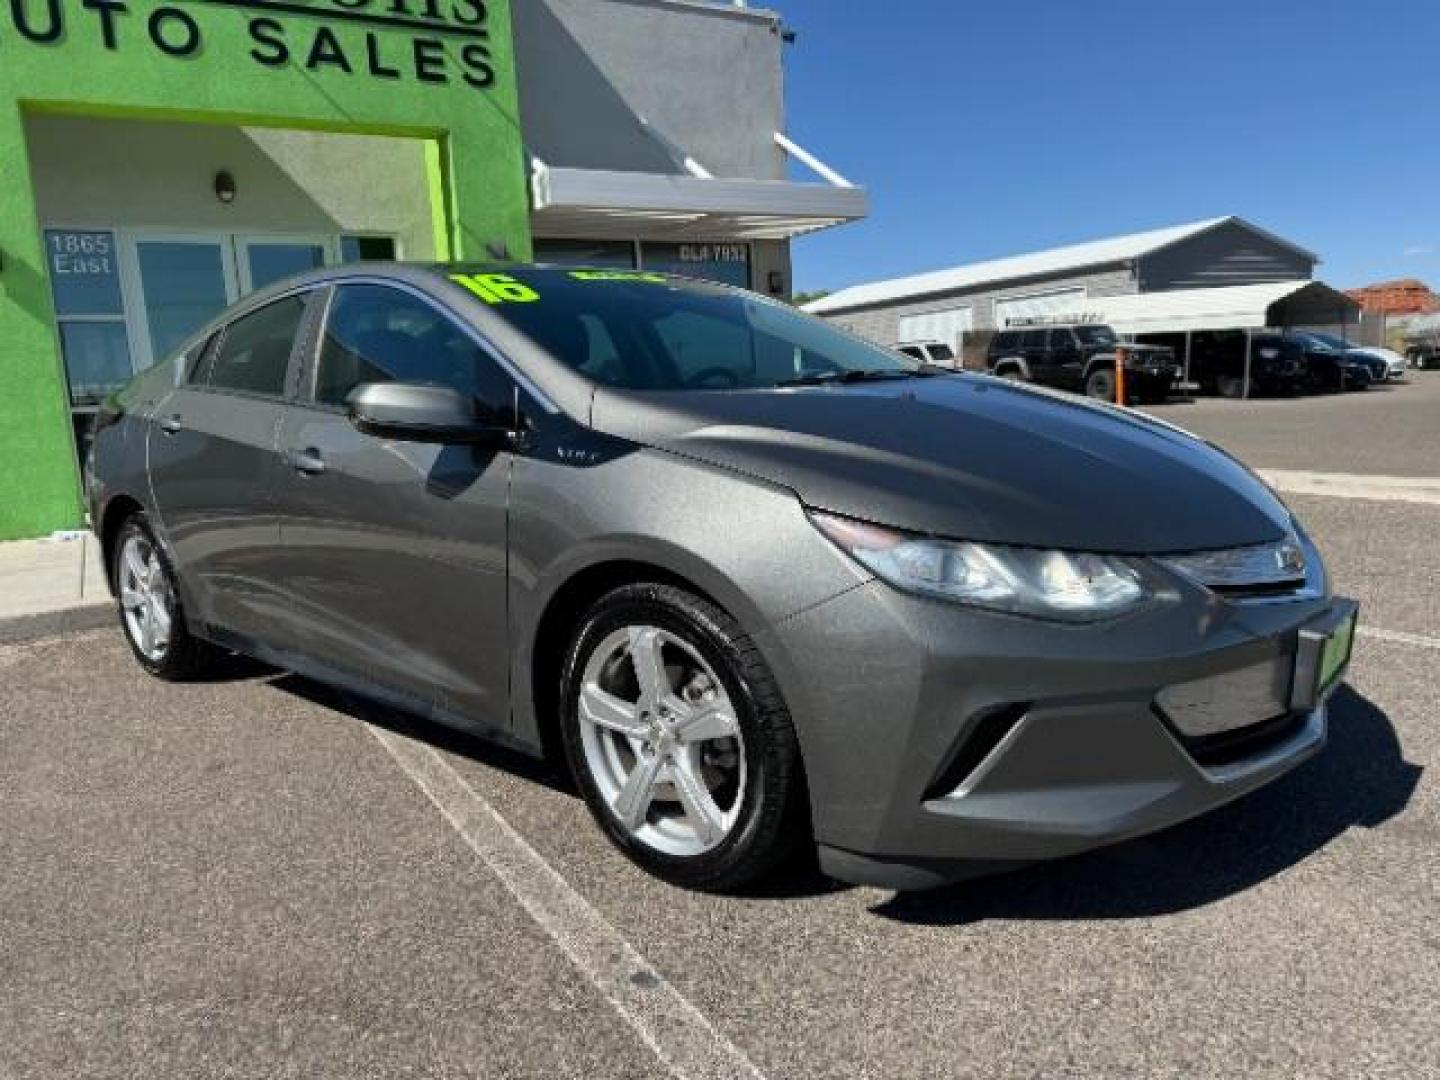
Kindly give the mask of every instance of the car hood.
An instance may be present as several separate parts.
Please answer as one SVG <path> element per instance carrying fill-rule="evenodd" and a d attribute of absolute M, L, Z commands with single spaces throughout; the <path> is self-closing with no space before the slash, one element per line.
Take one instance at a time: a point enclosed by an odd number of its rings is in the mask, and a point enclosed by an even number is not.
<path fill-rule="evenodd" d="M 1289 514 L 1271 491 L 1242 466 L 1214 447 L 1160 421 L 1074 398 L 982 376 L 941 376 L 839 386 L 730 392 L 627 392 L 596 390 L 591 425 L 603 432 L 790 488 L 810 507 L 915 531 L 980 541 L 1117 553 L 1164 553 L 1274 542 L 1289 529 Z"/>

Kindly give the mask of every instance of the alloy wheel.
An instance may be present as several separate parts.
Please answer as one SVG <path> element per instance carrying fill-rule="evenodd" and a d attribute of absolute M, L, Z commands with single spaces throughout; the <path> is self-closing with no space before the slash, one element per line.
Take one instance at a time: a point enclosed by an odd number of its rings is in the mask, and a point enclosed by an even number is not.
<path fill-rule="evenodd" d="M 153 543 L 141 532 L 133 532 L 123 541 L 118 562 L 117 585 L 127 633 L 138 651 L 152 663 L 162 663 L 170 646 L 175 610 L 174 594 L 158 551 Z"/>
<path fill-rule="evenodd" d="M 610 813 L 632 837 L 659 852 L 684 858 L 699 855 L 721 846 L 736 825 L 745 798 L 748 776 L 741 726 L 732 702 L 713 670 L 693 646 L 672 633 L 651 625 L 629 625 L 612 632 L 593 650 L 584 670 L 577 705 L 585 765 Z"/>

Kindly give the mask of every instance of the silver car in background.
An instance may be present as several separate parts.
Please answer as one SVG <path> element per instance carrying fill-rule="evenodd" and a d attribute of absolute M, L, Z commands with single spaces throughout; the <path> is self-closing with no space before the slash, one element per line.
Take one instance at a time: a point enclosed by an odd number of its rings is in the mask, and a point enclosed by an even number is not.
<path fill-rule="evenodd" d="M 386 264 L 313 272 L 249 297 L 106 403 L 87 470 L 88 495 L 127 637 L 140 665 L 160 678 L 190 678 L 234 650 L 531 752 L 563 756 L 603 832 L 641 867 L 686 887 L 729 891 L 818 850 L 821 868 L 843 879 L 909 889 L 1078 851 L 1181 821 L 1270 781 L 1318 751 L 1326 738 L 1325 702 L 1348 663 L 1356 606 L 1332 596 L 1319 553 L 1278 498 L 1238 462 L 1186 433 L 1125 411 L 994 379 L 929 370 L 777 303 L 739 290 L 636 271 Z"/>

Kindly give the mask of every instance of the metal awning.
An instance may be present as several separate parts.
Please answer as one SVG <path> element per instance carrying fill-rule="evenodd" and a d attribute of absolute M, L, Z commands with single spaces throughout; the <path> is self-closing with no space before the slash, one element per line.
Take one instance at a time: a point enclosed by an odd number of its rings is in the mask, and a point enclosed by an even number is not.
<path fill-rule="evenodd" d="M 718 178 L 686 159 L 686 173 L 647 173 L 552 166 L 532 158 L 532 231 L 537 237 L 602 239 L 701 240 L 782 240 L 864 218 L 868 212 L 867 193 L 826 169 L 827 184 Z"/>
<path fill-rule="evenodd" d="M 1360 305 L 1344 294 L 1319 281 L 1293 280 L 1271 283 L 1087 298 L 1084 302 L 1087 317 L 1109 324 L 1117 333 L 1132 335 L 1194 331 L 1333 325 L 1359 322 Z"/>
<path fill-rule="evenodd" d="M 868 199 L 863 189 L 787 182 L 705 178 L 696 176 L 544 167 L 534 170 L 532 224 L 535 236 L 556 238 L 687 240 L 724 238 L 738 240 L 785 239 L 860 219 L 868 214 Z"/>

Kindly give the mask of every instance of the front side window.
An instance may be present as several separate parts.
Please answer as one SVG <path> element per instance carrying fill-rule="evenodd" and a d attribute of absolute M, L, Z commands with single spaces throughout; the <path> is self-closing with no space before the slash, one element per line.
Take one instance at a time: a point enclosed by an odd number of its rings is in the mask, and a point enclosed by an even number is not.
<path fill-rule="evenodd" d="M 368 383 L 404 382 L 452 387 L 474 398 L 480 408 L 497 413 L 510 407 L 513 390 L 507 375 L 453 320 L 420 298 L 398 289 L 380 285 L 340 285 L 333 299 L 322 342 L 315 387 L 315 401 L 326 405 L 343 406 L 349 394 L 358 386 Z"/>
<path fill-rule="evenodd" d="M 1085 345 L 1110 346 L 1118 343 L 1118 337 L 1110 327 L 1105 325 L 1090 325 L 1075 327 L 1075 333 Z"/>
<path fill-rule="evenodd" d="M 238 319 L 227 328 L 210 368 L 208 383 L 213 388 L 277 397 L 284 396 L 289 361 L 305 312 L 305 299 L 297 295 L 274 301 Z"/>
<path fill-rule="evenodd" d="M 1058 351 L 1066 351 L 1072 349 L 1074 345 L 1074 339 L 1070 330 L 1066 329 L 1056 329 L 1051 331 L 1050 338 L 1050 347 Z"/>

